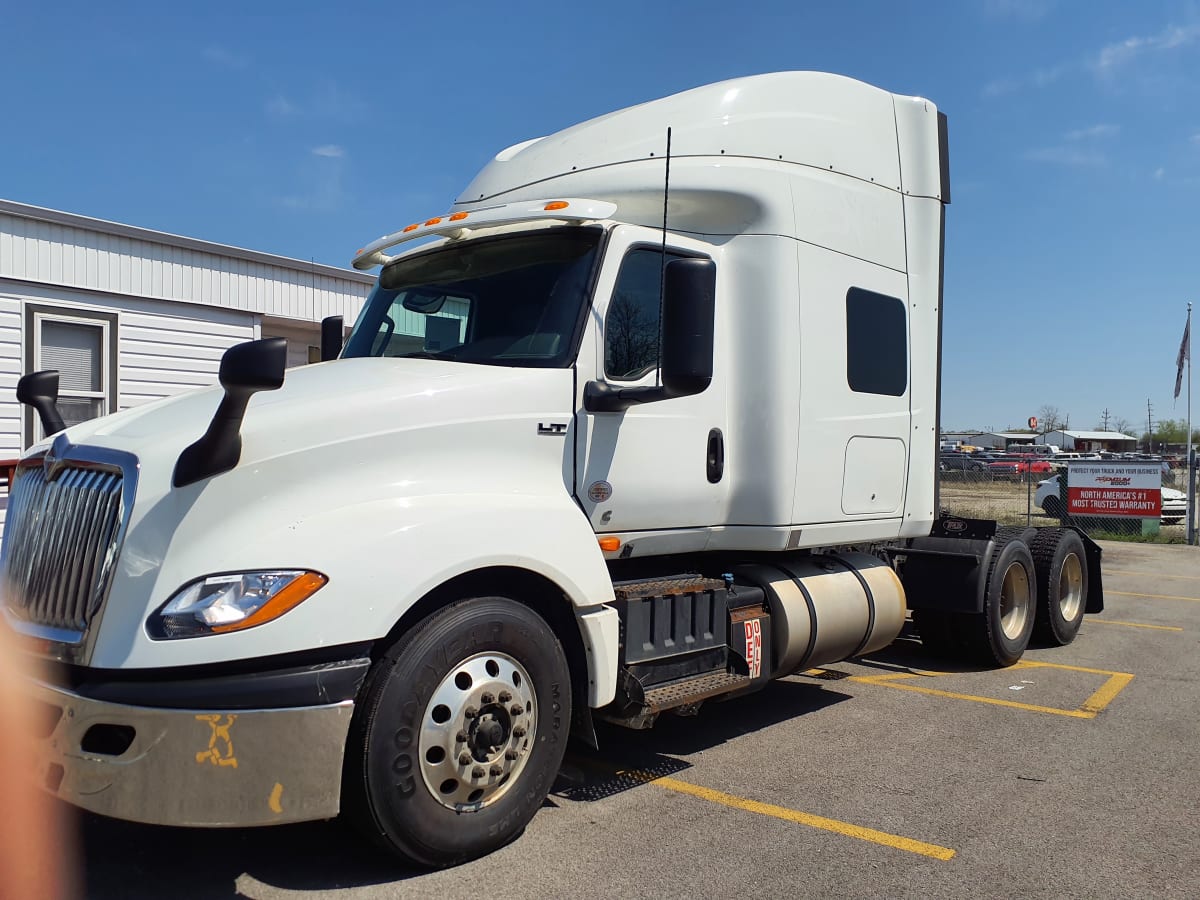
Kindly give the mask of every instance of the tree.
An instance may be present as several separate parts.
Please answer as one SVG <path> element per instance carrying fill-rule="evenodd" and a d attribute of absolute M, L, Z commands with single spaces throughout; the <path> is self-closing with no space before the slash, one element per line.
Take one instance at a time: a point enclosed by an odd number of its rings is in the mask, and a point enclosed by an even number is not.
<path fill-rule="evenodd" d="M 622 377 L 637 377 L 654 368 L 658 361 L 659 331 L 657 316 L 652 316 L 649 311 L 641 308 L 633 298 L 622 292 L 618 292 L 610 306 L 606 326 L 606 354 L 605 369 L 611 375 Z"/>
<path fill-rule="evenodd" d="M 1063 421 L 1059 410 L 1056 406 L 1050 405 L 1044 405 L 1039 408 L 1038 415 L 1038 430 L 1043 433 L 1047 433 L 1058 430 L 1063 427 Z"/>
<path fill-rule="evenodd" d="M 1186 428 L 1187 424 L 1185 420 L 1164 419 L 1156 423 L 1155 431 L 1152 437 L 1156 443 L 1186 443 Z"/>
<path fill-rule="evenodd" d="M 1122 417 L 1118 416 L 1111 419 L 1110 426 L 1112 431 L 1124 434 L 1130 434 L 1133 427 L 1132 422 Z"/>

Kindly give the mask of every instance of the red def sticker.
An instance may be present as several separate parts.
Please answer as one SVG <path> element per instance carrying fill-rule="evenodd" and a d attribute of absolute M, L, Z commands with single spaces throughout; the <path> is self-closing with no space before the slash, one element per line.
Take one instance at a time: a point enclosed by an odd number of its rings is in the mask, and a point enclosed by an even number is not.
<path fill-rule="evenodd" d="M 745 632 L 745 655 L 749 668 L 749 677 L 754 678 L 761 676 L 762 654 L 762 632 L 760 619 L 751 619 L 744 622 Z"/>

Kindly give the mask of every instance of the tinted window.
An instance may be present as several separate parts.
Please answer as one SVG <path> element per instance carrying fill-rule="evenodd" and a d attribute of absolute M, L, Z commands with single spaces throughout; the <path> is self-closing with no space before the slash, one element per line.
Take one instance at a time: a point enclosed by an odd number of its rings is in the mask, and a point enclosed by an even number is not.
<path fill-rule="evenodd" d="M 634 380 L 646 375 L 658 366 L 660 347 L 660 290 L 663 255 L 660 249 L 645 248 L 633 250 L 623 259 L 606 317 L 605 334 L 605 373 L 610 378 L 620 380 Z M 682 257 L 668 253 L 667 262 Z"/>
<path fill-rule="evenodd" d="M 904 302 L 899 299 L 858 288 L 850 288 L 846 298 L 847 344 L 847 378 L 851 391 L 898 396 L 905 394 L 907 384 L 907 340 Z"/>
<path fill-rule="evenodd" d="M 572 228 L 444 244 L 428 252 L 405 257 L 387 265 L 363 309 L 342 357 L 372 356 L 432 358 L 491 365 L 560 367 L 569 365 L 574 355 L 575 334 L 585 303 L 600 234 L 599 230 Z"/>

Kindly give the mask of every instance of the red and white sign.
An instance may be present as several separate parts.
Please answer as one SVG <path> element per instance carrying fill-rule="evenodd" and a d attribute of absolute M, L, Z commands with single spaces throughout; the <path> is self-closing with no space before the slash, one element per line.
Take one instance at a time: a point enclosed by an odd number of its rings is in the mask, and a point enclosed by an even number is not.
<path fill-rule="evenodd" d="M 744 622 L 745 634 L 745 656 L 749 669 L 749 677 L 757 678 L 761 675 L 762 657 L 762 640 L 761 619 L 749 619 Z"/>
<path fill-rule="evenodd" d="M 1068 466 L 1068 512 L 1074 515 L 1119 516 L 1158 519 L 1161 513 L 1161 467 L 1159 463 L 1073 462 Z"/>

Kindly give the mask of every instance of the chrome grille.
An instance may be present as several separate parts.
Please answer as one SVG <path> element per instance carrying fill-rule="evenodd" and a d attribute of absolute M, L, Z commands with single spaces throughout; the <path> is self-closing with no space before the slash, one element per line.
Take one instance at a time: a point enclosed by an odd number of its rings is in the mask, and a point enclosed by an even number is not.
<path fill-rule="evenodd" d="M 125 515 L 122 473 L 111 467 L 71 463 L 59 466 L 49 479 L 42 465 L 18 467 L 10 492 L 3 537 L 3 563 L 6 600 L 11 614 L 31 624 L 83 634 L 103 601 L 112 579 Z"/>

